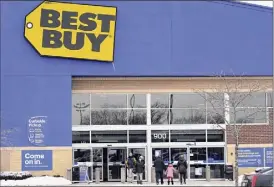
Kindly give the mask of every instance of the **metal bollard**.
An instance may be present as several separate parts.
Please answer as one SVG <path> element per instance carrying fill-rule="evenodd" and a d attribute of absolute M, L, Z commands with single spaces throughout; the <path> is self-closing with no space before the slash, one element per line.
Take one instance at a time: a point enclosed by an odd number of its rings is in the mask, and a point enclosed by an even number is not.
<path fill-rule="evenodd" d="M 126 171 L 125 167 L 121 167 L 121 183 L 125 183 L 126 179 Z"/>
<path fill-rule="evenodd" d="M 101 172 L 99 167 L 95 168 L 95 183 L 98 184 L 100 183 L 100 176 Z"/>
<path fill-rule="evenodd" d="M 211 176 L 210 175 L 210 171 L 211 173 L 210 168 L 210 166 L 208 164 L 206 167 L 206 180 L 209 181 L 210 181 Z"/>
<path fill-rule="evenodd" d="M 72 170 L 70 168 L 68 169 L 67 170 L 66 176 L 67 180 L 72 181 Z"/>
<path fill-rule="evenodd" d="M 152 167 L 151 170 L 151 183 L 156 183 L 156 176 L 155 167 Z"/>

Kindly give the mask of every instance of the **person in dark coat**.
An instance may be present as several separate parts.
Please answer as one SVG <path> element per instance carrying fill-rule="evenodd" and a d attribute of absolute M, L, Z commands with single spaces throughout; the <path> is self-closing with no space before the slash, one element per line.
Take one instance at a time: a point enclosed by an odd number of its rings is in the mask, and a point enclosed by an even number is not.
<path fill-rule="evenodd" d="M 158 186 L 159 182 L 159 178 L 161 181 L 162 186 L 164 184 L 163 177 L 163 173 L 165 169 L 165 165 L 161 157 L 159 155 L 154 162 L 155 171 L 156 179 L 156 183 Z"/>
<path fill-rule="evenodd" d="M 142 180 L 145 167 L 145 165 L 144 161 L 143 156 L 140 156 L 137 162 L 136 163 L 136 170 L 137 180 L 137 184 L 142 184 Z"/>
<path fill-rule="evenodd" d="M 126 159 L 127 174 L 127 181 L 131 183 L 133 182 L 133 170 L 136 166 L 136 160 L 133 156 L 132 153 L 129 153 L 129 156 L 127 160 Z"/>
<path fill-rule="evenodd" d="M 183 179 L 184 180 L 184 184 L 186 184 L 186 180 L 187 168 L 187 164 L 186 160 L 185 160 L 183 155 L 181 155 L 178 162 L 177 167 L 178 172 L 179 170 L 179 174 L 180 184 L 182 184 L 183 183 Z"/>

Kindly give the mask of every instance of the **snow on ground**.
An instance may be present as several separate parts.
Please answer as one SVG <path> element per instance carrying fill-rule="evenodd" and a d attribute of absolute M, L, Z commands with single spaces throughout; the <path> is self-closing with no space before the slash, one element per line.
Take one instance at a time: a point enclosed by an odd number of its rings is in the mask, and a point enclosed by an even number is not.
<path fill-rule="evenodd" d="M 60 177 L 54 177 L 46 176 L 44 177 L 33 177 L 23 180 L 10 180 L 4 181 L 6 180 L 1 180 L 1 186 L 60 186 L 71 185 L 71 182 L 68 180 L 64 178 Z"/>

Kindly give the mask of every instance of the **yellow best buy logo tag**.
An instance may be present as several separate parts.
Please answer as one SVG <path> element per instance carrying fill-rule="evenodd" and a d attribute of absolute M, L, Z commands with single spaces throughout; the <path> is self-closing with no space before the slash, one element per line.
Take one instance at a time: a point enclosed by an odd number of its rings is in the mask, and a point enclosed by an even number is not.
<path fill-rule="evenodd" d="M 24 36 L 39 53 L 42 56 L 46 56 L 81 59 L 104 61 L 113 62 L 114 56 L 115 31 L 117 8 L 113 7 L 67 3 L 61 2 L 45 1 L 26 16 L 25 25 Z"/>

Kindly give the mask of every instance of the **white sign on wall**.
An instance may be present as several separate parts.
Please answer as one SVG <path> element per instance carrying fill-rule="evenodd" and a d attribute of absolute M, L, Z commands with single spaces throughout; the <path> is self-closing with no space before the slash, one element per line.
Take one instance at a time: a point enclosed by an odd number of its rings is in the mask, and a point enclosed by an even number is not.
<path fill-rule="evenodd" d="M 28 121 L 28 139 L 31 144 L 38 146 L 44 146 L 45 144 L 45 127 L 47 123 L 47 116 L 32 116 Z"/>

